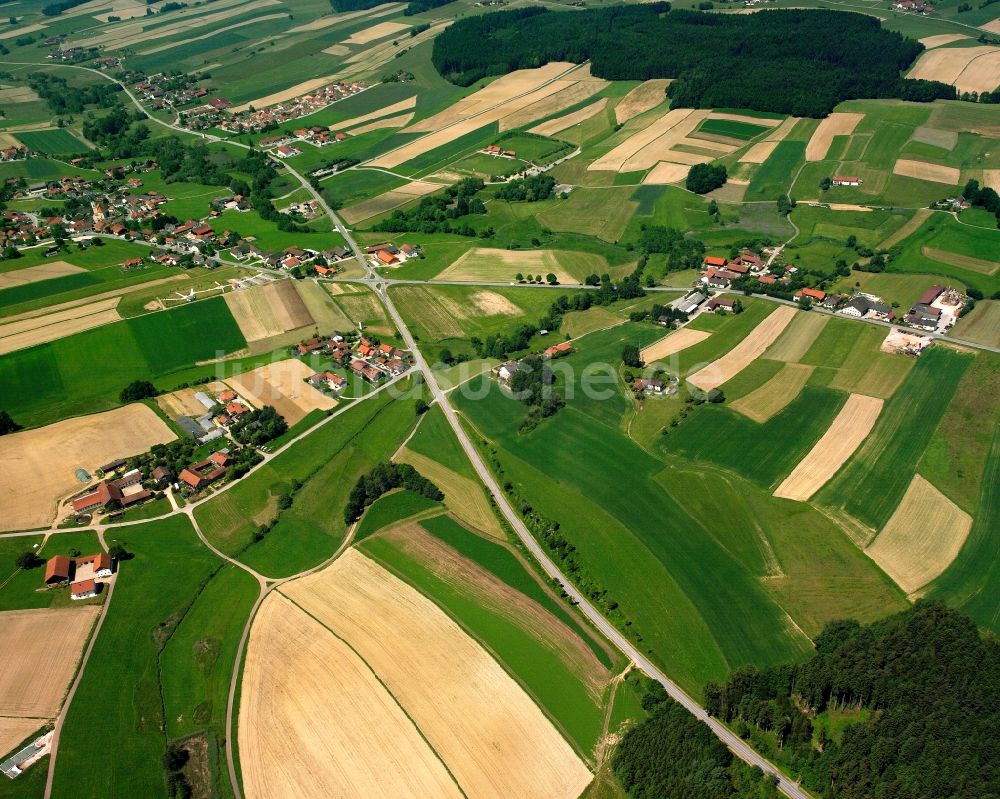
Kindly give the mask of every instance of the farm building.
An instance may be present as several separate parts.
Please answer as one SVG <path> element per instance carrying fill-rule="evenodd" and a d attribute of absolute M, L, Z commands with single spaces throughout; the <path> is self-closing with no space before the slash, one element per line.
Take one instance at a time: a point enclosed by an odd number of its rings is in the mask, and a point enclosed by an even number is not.
<path fill-rule="evenodd" d="M 664 381 L 652 379 L 638 379 L 633 384 L 633 391 L 640 393 L 647 393 L 662 394 L 665 389 Z"/>
<path fill-rule="evenodd" d="M 88 579 L 74 582 L 71 587 L 71 600 L 83 600 L 97 595 L 98 591 L 98 585 L 94 579 Z"/>
<path fill-rule="evenodd" d="M 65 582 L 70 578 L 72 563 L 68 557 L 62 556 L 54 556 L 47 561 L 44 582 L 48 585 L 52 585 Z"/>
<path fill-rule="evenodd" d="M 498 380 L 502 386 L 509 387 L 514 374 L 519 370 L 519 362 L 515 361 L 507 361 L 499 366 L 497 370 Z"/>
<path fill-rule="evenodd" d="M 857 318 L 879 318 L 888 319 L 893 317 L 893 313 L 891 307 L 883 303 L 879 299 L 864 295 L 858 295 L 847 303 L 841 311 L 843 314 Z"/>
<path fill-rule="evenodd" d="M 170 469 L 164 466 L 157 466 L 152 470 L 151 475 L 153 480 L 159 488 L 163 488 L 171 482 L 173 481 L 174 476 Z"/>
<path fill-rule="evenodd" d="M 735 301 L 734 299 L 718 297 L 711 298 L 706 306 L 706 310 L 711 311 L 715 311 L 720 309 L 733 311 Z"/>
<path fill-rule="evenodd" d="M 827 296 L 825 291 L 811 288 L 803 288 L 793 295 L 796 300 L 801 300 L 804 298 L 821 303 Z"/>
<path fill-rule="evenodd" d="M 229 461 L 229 457 L 225 452 L 219 451 L 212 454 L 209 458 L 194 464 L 182 470 L 178 479 L 195 490 L 201 490 L 225 475 L 225 466 Z"/>
<path fill-rule="evenodd" d="M 725 268 L 727 264 L 727 259 L 722 257 L 710 256 L 706 256 L 703 262 L 705 267 Z"/>
<path fill-rule="evenodd" d="M 695 311 L 707 299 L 705 295 L 695 292 L 679 302 L 676 307 L 681 313 L 689 314 Z"/>
<path fill-rule="evenodd" d="M 832 185 L 837 186 L 845 186 L 856 187 L 861 185 L 863 181 L 859 177 L 853 176 L 834 176 L 831 181 Z"/>
<path fill-rule="evenodd" d="M 573 349 L 571 344 L 568 342 L 562 342 L 551 346 L 545 349 L 544 355 L 549 358 L 555 358 L 570 354 Z"/>
<path fill-rule="evenodd" d="M 75 560 L 76 568 L 75 576 L 77 581 L 99 577 L 104 578 L 112 577 L 113 571 L 112 560 L 109 554 L 104 552 L 78 558 Z"/>
<path fill-rule="evenodd" d="M 701 280 L 709 286 L 716 288 L 729 288 L 734 280 L 739 279 L 740 275 L 737 273 L 728 269 L 723 269 L 709 268 Z"/>

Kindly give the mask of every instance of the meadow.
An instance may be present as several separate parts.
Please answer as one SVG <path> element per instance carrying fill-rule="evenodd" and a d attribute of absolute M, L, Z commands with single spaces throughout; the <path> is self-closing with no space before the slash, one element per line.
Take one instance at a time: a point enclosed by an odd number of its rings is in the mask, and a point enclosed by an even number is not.
<path fill-rule="evenodd" d="M 170 310 L 125 320 L 0 357 L 0 405 L 24 426 L 38 426 L 71 416 L 117 407 L 119 391 L 134 380 L 150 380 L 172 388 L 170 375 L 197 362 L 218 357 L 245 347 L 246 343 L 222 298 L 211 298 Z"/>
<path fill-rule="evenodd" d="M 112 793 L 135 796 L 161 795 L 165 776 L 159 761 L 166 748 L 165 713 L 161 695 L 160 655 L 192 604 L 221 563 L 199 543 L 187 519 L 177 516 L 167 520 L 155 521 L 129 531 L 124 543 L 134 557 L 121 567 L 109 612 L 81 682 L 77 700 L 70 708 L 64 725 L 53 790 L 59 795 L 70 793 L 83 797 L 105 797 Z M 100 737 L 93 734 L 93 709 L 88 696 L 104 697 Z M 163 591 L 164 583 L 170 584 L 170 591 Z"/>
<path fill-rule="evenodd" d="M 79 155 L 87 152 L 91 149 L 64 128 L 29 131 L 22 131 L 17 134 L 18 139 L 29 149 L 52 156 L 60 156 Z"/>

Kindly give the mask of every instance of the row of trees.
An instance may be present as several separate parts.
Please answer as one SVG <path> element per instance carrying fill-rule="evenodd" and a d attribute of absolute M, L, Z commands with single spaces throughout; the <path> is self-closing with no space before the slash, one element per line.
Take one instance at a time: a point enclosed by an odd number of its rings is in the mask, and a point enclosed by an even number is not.
<path fill-rule="evenodd" d="M 904 97 L 919 101 L 955 96 L 954 87 L 935 82 L 901 80 L 899 76 L 924 49 L 918 42 L 882 28 L 878 19 L 866 15 L 823 10 L 784 10 L 762 15 L 707 14 L 691 11 L 671 11 L 669 3 L 617 6 L 562 13 L 536 7 L 461 18 L 435 39 L 432 57 L 436 69 L 450 81 L 467 86 L 485 77 L 555 61 L 581 62 L 590 58 L 593 75 L 615 80 L 675 79 L 667 91 L 678 107 L 737 107 L 814 117 L 827 115 L 839 101 L 856 98 Z"/>
<path fill-rule="evenodd" d="M 973 620 L 939 603 L 922 600 L 906 611 L 866 626 L 850 620 L 830 623 L 815 641 L 816 653 L 809 661 L 763 669 L 745 667 L 733 672 L 724 684 L 709 683 L 704 690 L 706 708 L 710 714 L 731 723 L 761 746 L 775 741 L 773 753 L 802 775 L 805 784 L 823 796 L 842 799 L 951 797 L 957 799 L 1000 797 L 1000 738 L 1000 645 L 995 638 L 982 638 Z M 838 742 L 822 728 L 814 745 L 814 724 L 818 715 L 829 709 L 856 709 L 860 720 L 847 726 Z"/>
<path fill-rule="evenodd" d="M 359 519 L 365 508 L 386 493 L 395 488 L 404 488 L 436 501 L 444 500 L 444 495 L 436 485 L 421 475 L 413 466 L 403 463 L 381 462 L 369 472 L 361 476 L 352 490 L 344 511 L 345 523 L 350 524 Z"/>

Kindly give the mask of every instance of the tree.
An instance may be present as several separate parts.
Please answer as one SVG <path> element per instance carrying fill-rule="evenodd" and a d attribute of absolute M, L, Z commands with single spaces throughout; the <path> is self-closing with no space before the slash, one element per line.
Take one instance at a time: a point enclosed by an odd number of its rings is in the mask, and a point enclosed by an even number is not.
<path fill-rule="evenodd" d="M 181 771 L 190 759 L 190 754 L 187 749 L 177 744 L 170 744 L 161 759 L 162 766 L 168 771 Z"/>
<path fill-rule="evenodd" d="M 428 411 L 430 407 L 424 399 L 418 398 L 415 402 L 415 414 L 417 417 L 421 416 Z"/>
<path fill-rule="evenodd" d="M 825 192 L 831 188 L 832 184 L 831 178 L 827 176 L 823 178 L 820 182 L 819 186 L 820 190 Z"/>
<path fill-rule="evenodd" d="M 622 355 L 622 359 L 625 365 L 628 366 L 638 368 L 642 368 L 644 364 L 641 357 L 639 348 L 635 345 L 626 345 L 623 350 Z"/>
<path fill-rule="evenodd" d="M 119 397 L 121 403 L 125 404 L 138 401 L 156 396 L 158 393 L 153 384 L 147 381 L 136 380 L 132 382 L 121 391 Z"/>
<path fill-rule="evenodd" d="M 108 550 L 108 555 L 113 559 L 119 561 L 129 560 L 132 556 L 130 552 L 120 543 L 113 543 Z"/>
<path fill-rule="evenodd" d="M 454 363 L 454 357 L 452 353 L 449 348 L 442 348 L 439 353 L 439 358 L 441 362 L 447 365 L 450 365 Z"/>
<path fill-rule="evenodd" d="M 686 181 L 686 186 L 688 190 L 698 194 L 705 194 L 725 184 L 727 179 L 727 171 L 724 165 L 714 165 L 707 163 L 693 165 L 690 169 Z"/>
<path fill-rule="evenodd" d="M 515 276 L 515 280 L 519 283 L 524 282 L 524 276 L 521 272 L 517 272 Z"/>
<path fill-rule="evenodd" d="M 10 433 L 15 432 L 23 428 L 22 426 L 15 422 L 11 417 L 7 411 L 0 410 L 0 435 L 4 435 Z"/>
<path fill-rule="evenodd" d="M 717 215 L 719 211 L 718 204 L 715 199 L 712 199 L 708 206 L 707 213 L 713 217 Z"/>
<path fill-rule="evenodd" d="M 558 280 L 555 274 L 550 272 L 546 276 L 546 280 L 549 285 L 558 285 Z"/>
<path fill-rule="evenodd" d="M 44 562 L 34 551 L 30 550 L 18 555 L 15 561 L 17 568 L 24 570 L 30 570 L 38 567 Z"/>

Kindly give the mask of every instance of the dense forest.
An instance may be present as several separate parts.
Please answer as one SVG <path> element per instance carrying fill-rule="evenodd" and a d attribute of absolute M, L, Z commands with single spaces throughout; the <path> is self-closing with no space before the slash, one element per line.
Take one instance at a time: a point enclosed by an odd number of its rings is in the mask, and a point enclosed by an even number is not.
<path fill-rule="evenodd" d="M 612 763 L 615 774 L 630 796 L 645 799 L 767 799 L 778 796 L 775 779 L 735 759 L 728 749 L 707 726 L 669 698 L 661 685 L 636 674 L 628 679 L 640 696 L 642 707 L 649 715 L 648 719 L 627 731 L 618 747 Z"/>
<path fill-rule="evenodd" d="M 938 603 L 921 601 L 906 611 L 864 627 L 852 620 L 830 623 L 816 640 L 816 653 L 808 662 L 759 670 L 750 666 L 735 671 L 724 685 L 708 684 L 704 700 L 709 713 L 734 725 L 738 732 L 764 751 L 802 775 L 803 783 L 824 797 L 843 799 L 998 799 L 1000 792 L 1000 642 L 982 637 L 971 619 Z M 844 727 L 841 735 L 828 733 L 829 715 L 858 719 Z"/>
<path fill-rule="evenodd" d="M 878 19 L 867 15 L 824 10 L 778 10 L 746 15 L 711 14 L 689 11 L 671 11 L 668 2 L 584 10 L 567 14 L 536 7 L 461 18 L 435 39 L 432 59 L 437 70 L 449 80 L 465 87 L 484 77 L 542 65 L 550 61 L 591 62 L 593 75 L 614 80 L 675 79 L 668 91 L 675 107 L 736 107 L 813 117 L 826 115 L 841 100 L 860 98 L 887 98 L 930 99 L 955 96 L 954 87 L 925 80 L 914 85 L 899 76 L 925 48 L 918 42 L 882 28 Z"/>

